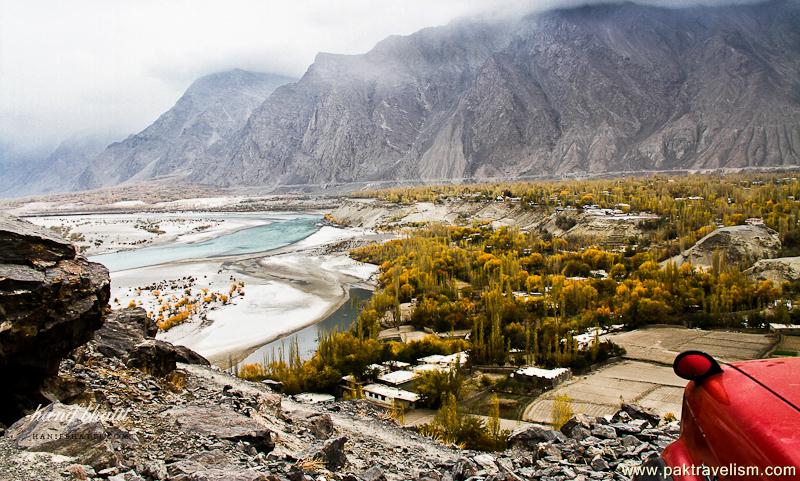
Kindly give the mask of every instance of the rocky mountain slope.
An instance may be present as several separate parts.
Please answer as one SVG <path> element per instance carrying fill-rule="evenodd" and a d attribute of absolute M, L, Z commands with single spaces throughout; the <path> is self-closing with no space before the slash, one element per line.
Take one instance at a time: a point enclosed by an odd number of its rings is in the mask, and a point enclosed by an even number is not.
<path fill-rule="evenodd" d="M 109 146 L 93 160 L 75 181 L 71 188 L 88 189 L 168 175 L 190 175 L 196 171 L 204 171 L 213 158 L 209 151 L 242 127 L 254 109 L 264 101 L 275 88 L 294 80 L 284 76 L 252 72 L 236 69 L 204 76 L 195 81 L 173 107 L 159 117 L 156 121 L 141 132 Z"/>
<path fill-rule="evenodd" d="M 110 140 L 103 136 L 87 135 L 73 137 L 63 141 L 49 154 L 32 155 L 19 161 L 0 172 L 0 197 L 16 197 L 30 195 L 64 192 L 76 184 L 79 177 L 95 157 L 103 151 L 108 144 Z"/>
<path fill-rule="evenodd" d="M 226 160 L 195 178 L 225 185 L 319 184 L 390 179 L 424 180 L 499 176 L 552 175 L 573 172 L 600 172 L 784 165 L 800 164 L 800 9 L 797 2 L 776 0 L 764 4 L 670 9 L 624 3 L 557 10 L 499 23 L 459 22 L 443 27 L 426 29 L 406 37 L 389 37 L 365 55 L 320 54 L 299 82 L 277 89 L 224 148 Z"/>

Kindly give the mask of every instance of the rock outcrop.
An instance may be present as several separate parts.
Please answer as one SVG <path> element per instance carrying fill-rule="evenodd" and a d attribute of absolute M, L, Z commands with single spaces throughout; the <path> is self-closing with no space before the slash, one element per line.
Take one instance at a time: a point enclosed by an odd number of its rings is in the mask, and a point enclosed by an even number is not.
<path fill-rule="evenodd" d="M 101 327 L 110 294 L 109 276 L 106 267 L 88 261 L 77 254 L 74 246 L 47 230 L 0 213 L 0 385 L 4 386 L 0 394 L 0 421 L 8 423 L 18 419 L 26 411 L 48 401 L 39 391 L 45 379 L 56 374 L 61 360 L 72 350 L 90 340 L 95 330 Z"/>
<path fill-rule="evenodd" d="M 269 453 L 275 446 L 268 428 L 262 423 L 228 408 L 220 407 L 194 406 L 171 408 L 161 414 L 178 425 L 181 429 L 211 436 L 215 438 L 234 442 L 243 441 L 254 447 L 258 452 Z"/>
<path fill-rule="evenodd" d="M 763 259 L 758 261 L 744 273 L 757 280 L 769 280 L 779 285 L 785 282 L 800 279 L 800 257 L 781 257 L 783 258 Z"/>
<path fill-rule="evenodd" d="M 708 268 L 712 267 L 714 255 L 718 254 L 721 260 L 730 265 L 749 267 L 758 260 L 775 257 L 780 250 L 781 246 L 780 238 L 777 232 L 763 225 L 739 225 L 718 228 L 697 241 L 694 245 L 682 253 L 671 259 L 678 265 L 688 262 L 697 267 Z"/>
<path fill-rule="evenodd" d="M 108 315 L 102 328 L 97 331 L 90 345 L 103 355 L 116 357 L 125 362 L 127 366 L 137 368 L 157 376 L 164 376 L 175 370 L 177 362 L 192 364 L 209 365 L 209 361 L 190 349 L 183 346 L 176 346 L 166 342 L 155 339 L 157 328 L 155 322 L 146 315 L 146 310 L 139 308 L 129 308 L 113 311 Z"/>

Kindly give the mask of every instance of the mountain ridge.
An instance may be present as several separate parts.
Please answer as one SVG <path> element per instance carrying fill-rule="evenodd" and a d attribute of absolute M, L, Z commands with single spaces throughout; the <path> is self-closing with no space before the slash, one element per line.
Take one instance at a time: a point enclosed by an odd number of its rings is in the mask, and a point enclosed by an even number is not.
<path fill-rule="evenodd" d="M 160 116 L 153 124 L 121 141 L 113 143 L 100 153 L 82 173 L 75 187 L 84 190 L 168 175 L 177 175 L 194 170 L 209 158 L 206 151 L 215 144 L 240 128 L 254 108 L 259 104 L 277 87 L 294 79 L 279 75 L 246 71 L 241 68 L 205 75 L 194 81 L 173 107 Z"/>
<path fill-rule="evenodd" d="M 625 2 L 579 6 L 490 21 L 463 18 L 444 26 L 424 28 L 408 36 L 390 35 L 364 54 L 319 53 L 300 80 L 236 70 L 199 78 L 173 106 L 146 129 L 108 147 L 72 177 L 67 189 L 82 190 L 167 178 L 206 185 L 276 189 L 294 185 L 325 186 L 364 182 L 426 182 L 460 179 L 517 178 L 628 172 L 800 166 L 800 2 L 789 0 L 769 0 L 764 3 L 666 8 Z"/>
<path fill-rule="evenodd" d="M 356 181 L 507 177 L 547 173 L 555 174 L 787 165 L 800 164 L 800 82 L 800 16 L 795 2 L 772 1 L 765 4 L 671 9 L 624 3 L 556 10 L 498 24 L 460 23 L 421 31 L 406 37 L 391 37 L 361 56 L 320 55 L 299 82 L 278 90 L 255 111 L 244 128 L 226 145 L 228 158 L 210 175 L 196 179 L 222 185 L 319 184 Z"/>

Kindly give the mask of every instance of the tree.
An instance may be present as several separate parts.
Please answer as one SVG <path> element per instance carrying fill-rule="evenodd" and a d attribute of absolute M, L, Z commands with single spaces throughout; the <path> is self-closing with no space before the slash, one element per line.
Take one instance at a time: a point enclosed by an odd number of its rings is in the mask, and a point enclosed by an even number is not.
<path fill-rule="evenodd" d="M 452 396 L 459 397 L 463 383 L 463 378 L 457 369 L 452 369 L 448 371 L 432 371 L 424 372 L 420 378 L 416 382 L 416 391 L 423 399 L 426 405 L 430 407 L 437 407 L 443 405 L 448 396 Z"/>
<path fill-rule="evenodd" d="M 574 415 L 571 398 L 565 394 L 554 397 L 552 412 L 553 426 L 557 429 L 559 429 L 567 423 Z"/>

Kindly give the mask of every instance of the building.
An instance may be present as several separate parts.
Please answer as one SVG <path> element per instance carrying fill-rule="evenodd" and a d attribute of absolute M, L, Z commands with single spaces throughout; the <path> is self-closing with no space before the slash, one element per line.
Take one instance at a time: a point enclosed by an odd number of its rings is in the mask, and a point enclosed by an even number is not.
<path fill-rule="evenodd" d="M 788 336 L 800 336 L 800 325 L 786 324 L 770 323 L 769 326 L 771 331 L 780 334 Z"/>
<path fill-rule="evenodd" d="M 571 371 L 567 368 L 545 369 L 533 367 L 524 367 L 513 372 L 510 377 L 518 381 L 525 382 L 545 390 L 554 388 L 559 384 L 571 378 Z"/>
<path fill-rule="evenodd" d="M 399 408 L 403 410 L 413 409 L 421 397 L 417 394 L 394 387 L 378 384 L 369 384 L 363 387 L 364 398 L 378 405 L 389 408 Z"/>
<path fill-rule="evenodd" d="M 432 355 L 420 358 L 417 361 L 419 365 L 437 365 L 445 368 L 449 368 L 458 365 L 462 366 L 467 363 L 469 356 L 467 351 L 460 352 L 448 355 Z"/>
<path fill-rule="evenodd" d="M 597 270 L 590 270 L 590 275 L 595 278 L 599 278 L 604 279 L 609 277 L 608 272 L 603 269 L 599 269 Z"/>
<path fill-rule="evenodd" d="M 415 366 L 411 369 L 418 375 L 427 372 L 431 372 L 435 371 L 438 372 L 445 371 L 449 371 L 449 367 L 438 364 L 423 363 Z"/>
<path fill-rule="evenodd" d="M 461 329 L 459 330 L 455 330 L 444 332 L 437 332 L 436 334 L 439 338 L 444 339 L 463 339 L 467 340 L 471 337 L 472 329 Z"/>
<path fill-rule="evenodd" d="M 385 341 L 396 341 L 406 343 L 422 340 L 431 334 L 424 331 L 420 331 L 411 325 L 402 325 L 394 328 L 388 328 L 380 331 L 378 335 L 378 340 Z"/>
<path fill-rule="evenodd" d="M 389 372 L 380 375 L 376 378 L 381 382 L 397 386 L 410 382 L 419 375 L 415 372 L 404 370 L 399 370 L 395 371 Z"/>

